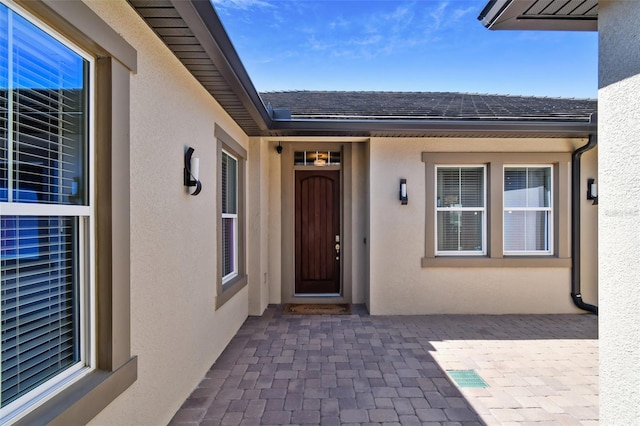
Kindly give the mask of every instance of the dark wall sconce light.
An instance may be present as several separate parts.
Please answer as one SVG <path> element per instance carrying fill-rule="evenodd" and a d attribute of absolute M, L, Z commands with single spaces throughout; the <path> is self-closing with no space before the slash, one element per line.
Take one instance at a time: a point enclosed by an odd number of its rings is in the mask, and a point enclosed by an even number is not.
<path fill-rule="evenodd" d="M 598 203 L 597 184 L 595 183 L 595 179 L 591 178 L 590 177 L 587 181 L 587 199 L 589 200 L 593 200 L 593 205 L 597 205 Z"/>
<path fill-rule="evenodd" d="M 280 142 L 279 141 L 277 148 L 276 146 L 276 151 L 278 154 L 282 154 L 283 150 L 283 147 L 282 147 Z"/>
<path fill-rule="evenodd" d="M 189 147 L 185 153 L 184 158 L 184 184 L 187 188 L 187 190 L 192 196 L 198 195 L 201 191 L 202 185 L 199 179 L 199 158 L 193 157 L 192 156 L 195 148 Z"/>
<path fill-rule="evenodd" d="M 400 179 L 399 197 L 399 201 L 400 199 L 402 205 L 404 205 L 408 204 L 407 184 L 407 180 L 405 179 Z"/>

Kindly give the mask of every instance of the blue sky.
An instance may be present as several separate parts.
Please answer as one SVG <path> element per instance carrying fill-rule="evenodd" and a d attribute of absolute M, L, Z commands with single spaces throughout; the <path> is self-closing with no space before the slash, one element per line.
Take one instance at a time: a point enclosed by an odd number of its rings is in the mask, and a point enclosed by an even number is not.
<path fill-rule="evenodd" d="M 299 90 L 449 91 L 455 92 L 590 98 L 597 97 L 597 32 L 565 32 L 489 31 L 476 19 L 488 0 L 351 0 L 211 0 L 256 88 L 260 91 Z"/>

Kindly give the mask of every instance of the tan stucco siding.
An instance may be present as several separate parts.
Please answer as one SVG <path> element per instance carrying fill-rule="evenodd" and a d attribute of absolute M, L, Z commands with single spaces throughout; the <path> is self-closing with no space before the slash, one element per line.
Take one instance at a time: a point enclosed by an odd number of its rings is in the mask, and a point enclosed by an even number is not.
<path fill-rule="evenodd" d="M 269 211 L 268 218 L 269 239 L 268 244 L 268 269 L 269 303 L 277 304 L 281 303 L 282 263 L 282 208 L 281 185 L 281 161 L 282 157 L 276 150 L 277 142 L 271 141 L 268 147 L 268 153 L 269 169 L 268 182 L 270 197 L 268 207 Z"/>
<path fill-rule="evenodd" d="M 352 275 L 351 279 L 352 289 L 352 302 L 360 304 L 365 303 L 365 295 L 367 283 L 366 273 L 368 267 L 367 256 L 368 237 L 367 220 L 369 215 L 369 211 L 367 205 L 367 183 L 366 179 L 367 173 L 366 143 L 358 143 L 352 145 L 352 165 L 354 172 L 352 175 L 352 189 L 351 193 L 353 198 L 351 213 L 352 219 L 352 251 L 351 255 L 352 263 Z"/>
<path fill-rule="evenodd" d="M 248 151 L 248 139 L 126 2 L 110 1 L 86 1 L 89 6 L 138 51 L 138 73 L 131 75 L 131 164 L 122 164 L 122 173 L 131 173 L 131 350 L 138 358 L 138 379 L 132 386 L 93 420 L 93 424 L 149 425 L 166 424 L 203 377 L 247 316 L 248 308 L 248 288 L 244 289 L 218 310 L 215 310 L 216 284 L 216 143 L 213 127 L 218 124 Z M 183 185 L 183 157 L 186 146 L 192 146 L 200 160 L 200 177 L 204 185 L 201 194 L 195 197 L 187 194 Z"/>
<path fill-rule="evenodd" d="M 454 268 L 422 266 L 421 259 L 431 241 L 425 241 L 426 226 L 425 211 L 430 206 L 426 199 L 427 181 L 422 153 L 470 153 L 495 153 L 522 152 L 522 162 L 527 162 L 527 152 L 556 153 L 565 159 L 565 180 L 568 184 L 567 154 L 584 144 L 586 140 L 521 139 L 372 139 L 370 146 L 370 283 L 370 310 L 372 314 L 399 314 L 476 313 L 500 314 L 509 313 L 555 313 L 578 312 L 571 300 L 570 259 L 561 267 L 468 267 L 461 265 Z M 583 269 L 583 287 L 590 296 L 595 294 L 596 280 L 593 269 Z M 409 201 L 407 205 L 401 205 L 398 199 L 399 178 L 407 178 Z M 583 216 L 582 226 L 587 229 L 597 230 L 593 212 Z M 569 240 L 568 230 L 559 230 L 558 234 L 564 235 L 563 257 L 570 256 L 567 244 Z M 501 214 L 502 206 L 488 206 L 496 214 Z M 594 155 L 585 157 L 584 162 L 596 160 Z M 568 217 L 569 210 L 567 205 L 565 211 Z M 564 188 L 565 194 L 569 194 L 568 188 Z M 570 224 L 565 217 L 563 223 Z"/>
<path fill-rule="evenodd" d="M 249 297 L 249 314 L 254 315 L 261 315 L 269 302 L 269 237 L 270 233 L 269 222 L 269 202 L 270 198 L 269 185 L 269 144 L 260 138 L 251 138 L 249 153 L 248 172 L 249 176 L 248 193 L 250 209 L 248 215 L 248 251 L 252 260 L 248 267 L 248 276 L 259 278 L 250 280 Z"/>

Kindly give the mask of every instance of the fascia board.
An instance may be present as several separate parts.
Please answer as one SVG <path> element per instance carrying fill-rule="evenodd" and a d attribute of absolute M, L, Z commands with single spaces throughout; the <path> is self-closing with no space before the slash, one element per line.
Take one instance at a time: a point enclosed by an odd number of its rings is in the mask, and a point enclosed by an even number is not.
<path fill-rule="evenodd" d="M 486 28 L 491 28 L 494 23 L 500 16 L 511 4 L 513 0 L 490 0 L 487 4 L 478 17 L 478 21 L 479 19 Z"/>
<path fill-rule="evenodd" d="M 490 134 L 512 134 L 517 133 L 538 134 L 542 136 L 551 134 L 555 135 L 560 134 L 573 135 L 580 137 L 597 133 L 597 124 L 586 122 L 581 123 L 571 122 L 542 122 L 520 121 L 457 121 L 445 120 L 441 121 L 427 120 L 294 120 L 280 121 L 274 120 L 271 130 L 288 131 L 296 131 L 314 133 L 357 132 L 364 132 L 368 133 L 381 132 L 434 133 L 471 134 L 483 133 Z"/>
<path fill-rule="evenodd" d="M 564 17 L 552 18 L 519 17 L 508 21 L 502 21 L 491 26 L 489 29 L 494 30 L 526 30 L 549 31 L 597 31 L 597 19 L 585 18 L 568 18 Z"/>

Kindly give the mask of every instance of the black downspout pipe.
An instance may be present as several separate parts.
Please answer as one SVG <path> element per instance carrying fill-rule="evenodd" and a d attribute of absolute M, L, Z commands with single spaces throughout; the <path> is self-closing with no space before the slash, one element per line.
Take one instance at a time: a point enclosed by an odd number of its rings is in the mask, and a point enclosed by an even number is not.
<path fill-rule="evenodd" d="M 581 266 L 580 243 L 580 214 L 581 196 L 583 195 L 580 190 L 581 178 L 581 174 L 580 167 L 582 154 L 596 147 L 597 143 L 597 135 L 591 134 L 587 144 L 575 150 L 572 154 L 572 239 L 571 246 L 572 258 L 571 281 L 571 296 L 575 305 L 579 308 L 597 315 L 599 310 L 597 306 L 585 303 L 582 299 L 581 290 L 581 281 L 580 270 Z"/>

